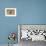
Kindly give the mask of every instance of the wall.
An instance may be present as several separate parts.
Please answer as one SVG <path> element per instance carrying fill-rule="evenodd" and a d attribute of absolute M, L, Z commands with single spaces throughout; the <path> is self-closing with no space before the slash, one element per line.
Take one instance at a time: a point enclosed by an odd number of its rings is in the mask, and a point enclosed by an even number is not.
<path fill-rule="evenodd" d="M 8 42 L 7 35 L 8 37 L 9 32 L 17 32 L 15 33 L 19 32 L 17 30 L 17 24 L 46 24 L 46 0 L 1 0 L 0 3 L 0 44 L 7 44 Z M 17 8 L 17 16 L 15 17 L 6 17 L 4 13 L 4 9 L 6 8 L 10 8 L 8 7 L 13 7 Z M 17 39 L 16 42 L 17 44 Z"/>

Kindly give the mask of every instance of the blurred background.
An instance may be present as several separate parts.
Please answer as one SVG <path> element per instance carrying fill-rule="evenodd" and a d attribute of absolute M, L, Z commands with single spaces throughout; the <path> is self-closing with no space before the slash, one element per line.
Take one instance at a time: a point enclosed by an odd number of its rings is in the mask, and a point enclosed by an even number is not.
<path fill-rule="evenodd" d="M 0 0 L 0 44 L 7 44 L 8 43 L 8 39 L 7 38 L 9 33 L 12 32 L 16 32 L 17 36 L 18 36 L 18 35 L 17 24 L 46 24 L 46 0 Z M 5 8 L 16 8 L 16 12 L 17 16 L 15 17 L 9 17 L 5 16 Z M 18 43 L 18 39 L 17 41 L 18 37 L 17 37 L 16 41 L 14 42 Z M 36 45 L 34 42 L 35 45 L 33 46 L 39 46 L 37 45 Z M 42 46 L 41 44 L 40 46 Z M 44 43 L 43 42 L 43 44 L 44 44 Z"/>

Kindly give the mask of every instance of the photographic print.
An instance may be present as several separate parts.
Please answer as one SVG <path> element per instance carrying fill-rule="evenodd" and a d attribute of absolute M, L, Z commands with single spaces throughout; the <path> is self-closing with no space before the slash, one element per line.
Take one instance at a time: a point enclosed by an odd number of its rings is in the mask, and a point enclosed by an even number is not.
<path fill-rule="evenodd" d="M 23 24 L 18 26 L 20 27 L 20 31 L 19 29 L 20 32 L 20 40 L 26 39 L 25 40 L 38 41 L 46 41 L 46 25 L 31 25 L 27 24 L 29 25 L 24 24 L 26 25 Z M 19 33 L 19 32 L 18 31 L 18 33 Z"/>
<path fill-rule="evenodd" d="M 39 43 L 40 46 L 41 44 L 40 45 L 41 41 L 43 45 L 43 41 L 44 43 L 46 40 L 46 25 L 40 25 L 28 24 L 19 24 L 18 27 L 18 41 L 20 44 L 18 45 L 23 46 L 30 46 L 35 43 L 35 44 Z"/>
<path fill-rule="evenodd" d="M 16 8 L 5 8 L 5 16 L 16 16 Z"/>

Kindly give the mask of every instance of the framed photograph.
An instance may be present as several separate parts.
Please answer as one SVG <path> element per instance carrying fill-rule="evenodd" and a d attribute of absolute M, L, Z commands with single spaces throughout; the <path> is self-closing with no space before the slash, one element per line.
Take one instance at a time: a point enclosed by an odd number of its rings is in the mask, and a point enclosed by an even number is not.
<path fill-rule="evenodd" d="M 5 8 L 5 16 L 16 16 L 16 8 Z"/>
<path fill-rule="evenodd" d="M 18 41 L 20 42 L 24 40 L 28 40 L 35 41 L 46 41 L 46 25 L 42 24 L 19 24 L 18 27 Z"/>

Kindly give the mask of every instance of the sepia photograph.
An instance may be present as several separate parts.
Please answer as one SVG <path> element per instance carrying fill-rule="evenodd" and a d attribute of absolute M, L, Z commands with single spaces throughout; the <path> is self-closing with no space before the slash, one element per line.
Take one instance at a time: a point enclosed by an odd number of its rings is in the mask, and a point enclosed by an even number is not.
<path fill-rule="evenodd" d="M 16 8 L 5 8 L 5 16 L 16 16 Z"/>

